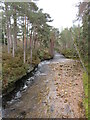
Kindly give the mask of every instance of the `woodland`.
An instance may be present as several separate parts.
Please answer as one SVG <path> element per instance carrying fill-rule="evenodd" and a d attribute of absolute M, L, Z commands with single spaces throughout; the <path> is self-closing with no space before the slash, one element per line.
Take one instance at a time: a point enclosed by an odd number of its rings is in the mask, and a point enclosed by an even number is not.
<path fill-rule="evenodd" d="M 85 94 L 85 98 L 83 101 L 85 106 L 86 112 L 86 116 L 88 113 L 88 76 L 89 72 L 88 67 L 89 66 L 88 59 L 88 50 L 89 30 L 89 24 L 90 19 L 89 12 L 89 3 L 83 2 L 78 4 L 76 7 L 78 7 L 78 12 L 76 16 L 76 20 L 74 20 L 74 22 L 79 21 L 81 21 L 81 24 L 77 25 L 78 26 L 74 25 L 72 27 L 68 28 L 63 28 L 60 32 L 59 29 L 49 25 L 48 23 L 53 21 L 53 20 L 48 13 L 44 13 L 43 11 L 44 10 L 39 8 L 34 0 L 31 2 L 1 2 L 0 5 L 0 14 L 2 17 L 2 39 L 1 37 L 0 42 L 2 45 L 2 78 L 1 76 L 2 82 L 2 90 L 3 94 L 6 94 L 13 90 L 13 87 L 16 81 L 21 78 L 34 69 L 34 67 L 38 65 L 41 61 L 53 59 L 55 51 L 63 55 L 67 58 L 70 59 L 79 60 L 83 70 L 84 70 L 83 77 L 83 82 Z"/>

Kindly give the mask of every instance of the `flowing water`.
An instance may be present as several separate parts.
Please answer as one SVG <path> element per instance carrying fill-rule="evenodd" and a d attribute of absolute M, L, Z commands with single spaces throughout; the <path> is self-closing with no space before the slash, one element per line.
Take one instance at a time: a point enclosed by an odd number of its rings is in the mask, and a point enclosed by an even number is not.
<path fill-rule="evenodd" d="M 16 86 L 17 86 L 16 89 L 7 96 L 3 97 L 3 102 L 2 117 L 5 118 L 45 118 L 49 117 L 53 118 L 58 117 L 63 117 L 60 115 L 62 114 L 58 115 L 59 114 L 56 110 L 55 112 L 55 102 L 53 103 L 55 97 L 57 96 L 55 86 L 54 88 L 53 77 L 54 73 L 51 69 L 49 65 L 52 64 L 68 61 L 64 56 L 56 52 L 53 59 L 46 61 L 48 60 L 43 61 L 36 67 L 34 71 L 31 72 L 28 76 L 28 77 L 22 79 L 22 81 L 17 83 Z M 69 117 L 73 117 L 73 113 L 71 110 L 70 106 L 67 104 L 64 105 L 65 109 L 64 108 L 64 113 L 72 115 Z M 62 105 L 63 100 L 61 103 L 59 102 L 57 102 L 57 106 L 58 104 L 59 103 L 62 107 Z M 51 98 L 49 97 L 53 97 L 52 103 L 50 100 Z M 61 109 L 59 109 L 59 111 L 61 114 Z"/>

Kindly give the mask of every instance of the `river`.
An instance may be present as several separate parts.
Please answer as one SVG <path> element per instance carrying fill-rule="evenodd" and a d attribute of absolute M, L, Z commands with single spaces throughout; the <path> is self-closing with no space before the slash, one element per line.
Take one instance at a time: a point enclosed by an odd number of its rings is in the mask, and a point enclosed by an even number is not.
<path fill-rule="evenodd" d="M 51 66 L 55 66 L 60 64 L 62 68 L 62 65 L 67 63 L 69 60 L 70 64 L 73 60 L 66 59 L 64 56 L 58 53 L 55 53 L 54 58 L 50 60 L 46 60 L 41 62 L 40 63 L 35 69 L 34 71 L 33 71 L 26 77 L 21 81 L 17 83 L 17 85 L 16 89 L 7 96 L 3 97 L 3 101 L 2 116 L 4 118 L 69 118 L 74 118 L 76 113 L 72 110 L 72 104 L 71 107 L 68 101 L 67 103 L 67 99 L 64 97 L 63 99 L 63 94 L 58 97 L 60 98 L 57 98 L 57 89 L 54 85 L 61 84 L 59 85 L 63 84 L 63 83 L 59 81 L 61 83 L 56 83 L 54 76 L 56 76 L 57 72 L 55 71 L 57 70 L 58 67 L 55 68 Z M 84 116 L 83 114 L 81 115 L 82 111 L 83 113 L 83 108 L 81 113 L 77 116 L 76 117 Z M 65 75 L 65 69 L 63 73 L 61 71 L 62 75 L 64 73 Z M 82 87 L 82 91 L 81 92 L 83 91 L 83 87 L 81 86 Z M 63 87 L 62 91 L 64 89 Z M 52 70 L 55 69 L 56 69 L 56 70 Z M 65 101 L 66 99 L 66 103 Z M 65 90 L 64 91 L 65 93 Z M 82 96 L 81 97 L 82 99 Z"/>

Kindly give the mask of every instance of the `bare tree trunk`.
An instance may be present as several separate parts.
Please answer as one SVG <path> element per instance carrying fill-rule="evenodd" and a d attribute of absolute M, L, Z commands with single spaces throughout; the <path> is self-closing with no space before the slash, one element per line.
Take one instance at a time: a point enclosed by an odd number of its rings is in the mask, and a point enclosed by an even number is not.
<path fill-rule="evenodd" d="M 13 50 L 12 54 L 13 52 L 13 57 L 15 57 L 15 50 L 14 46 L 15 48 L 14 43 L 14 38 L 12 36 L 13 44 Z"/>
<path fill-rule="evenodd" d="M 37 49 L 35 47 L 36 47 L 35 43 L 36 45 L 36 37 L 34 36 L 34 49 Z"/>
<path fill-rule="evenodd" d="M 53 55 L 53 43 L 51 38 L 50 40 L 50 53 L 52 57 Z"/>
<path fill-rule="evenodd" d="M 32 47 L 33 35 L 31 30 L 30 39 L 30 53 L 31 63 L 30 61 L 32 67 Z"/>
<path fill-rule="evenodd" d="M 23 38 L 23 45 L 22 43 L 23 47 L 22 45 L 24 51 L 24 30 L 22 34 Z M 24 17 L 23 19 L 23 26 L 24 24 Z M 23 29 L 23 28 L 22 27 L 22 29 Z"/>
<path fill-rule="evenodd" d="M 24 64 L 26 61 L 26 15 L 25 17 L 25 28 L 24 41 Z"/>
<path fill-rule="evenodd" d="M 24 31 L 23 33 L 23 51 L 24 49 Z"/>
<path fill-rule="evenodd" d="M 32 65 L 32 43 L 33 35 L 31 30 L 30 39 L 30 53 L 31 63 L 31 67 Z"/>
<path fill-rule="evenodd" d="M 3 46 L 5 46 L 5 34 L 3 31 Z M 2 30 L 4 31 L 4 29 Z"/>
<path fill-rule="evenodd" d="M 17 21 L 16 12 L 16 8 L 14 4 L 14 16 L 13 14 L 14 20 L 14 38 L 15 50 L 17 49 Z"/>
<path fill-rule="evenodd" d="M 76 43 L 75 45 L 75 41 L 72 35 L 73 44 L 74 42 L 75 49 L 78 55 L 83 68 L 84 68 L 85 71 L 88 75 L 88 73 L 82 60 L 78 49 Z"/>
<path fill-rule="evenodd" d="M 10 33 L 9 24 L 9 20 L 8 16 L 9 18 L 8 13 L 8 3 L 5 4 L 6 12 L 6 16 L 7 28 L 6 33 L 7 37 L 8 49 L 8 53 L 10 53 Z"/>
<path fill-rule="evenodd" d="M 31 49 L 31 67 L 32 65 L 32 47 Z"/>
<path fill-rule="evenodd" d="M 9 30 L 10 42 L 10 49 L 12 46 L 12 42 L 11 31 L 11 25 L 10 16 L 9 19 L 9 28 L 10 32 Z"/>
<path fill-rule="evenodd" d="M 34 29 L 33 27 L 33 35 L 32 33 L 33 39 L 32 44 L 35 49 L 35 26 L 33 24 Z"/>
<path fill-rule="evenodd" d="M 26 57 L 25 46 L 24 47 L 24 64 L 26 60 Z"/>
<path fill-rule="evenodd" d="M 35 40 L 35 49 L 37 53 L 38 43 L 37 34 L 36 33 Z"/>
<path fill-rule="evenodd" d="M 36 32 L 36 28 L 34 26 L 34 30 L 33 39 L 34 45 L 34 49 L 36 49 L 36 45 L 37 37 Z"/>
<path fill-rule="evenodd" d="M 28 43 L 28 19 L 26 19 L 27 28 L 26 33 L 26 51 L 28 47 L 28 45 L 27 47 Z"/>
<path fill-rule="evenodd" d="M 5 37 L 3 38 L 4 40 L 4 47 L 6 43 L 5 42 Z M 5 35 L 4 34 L 4 36 L 5 36 Z"/>
<path fill-rule="evenodd" d="M 50 41 L 50 53 L 52 57 L 54 54 L 54 36 L 52 34 Z"/>
<path fill-rule="evenodd" d="M 30 48 L 31 50 L 31 46 L 32 38 L 32 32 L 31 30 L 30 39 Z"/>

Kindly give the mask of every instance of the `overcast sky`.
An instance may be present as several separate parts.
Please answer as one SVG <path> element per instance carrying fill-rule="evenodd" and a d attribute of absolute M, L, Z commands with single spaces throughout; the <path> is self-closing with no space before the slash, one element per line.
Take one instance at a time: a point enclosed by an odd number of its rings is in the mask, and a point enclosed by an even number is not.
<path fill-rule="evenodd" d="M 75 7 L 76 4 L 82 0 L 40 0 L 37 2 L 37 6 L 38 4 L 39 8 L 43 8 L 44 12 L 49 13 L 53 20 L 54 18 L 54 21 L 49 25 L 51 25 L 57 28 L 62 29 L 63 26 L 63 28 L 67 27 L 71 27 L 73 24 L 73 20 L 77 19 L 76 18 L 76 15 L 78 11 L 77 7 Z"/>

